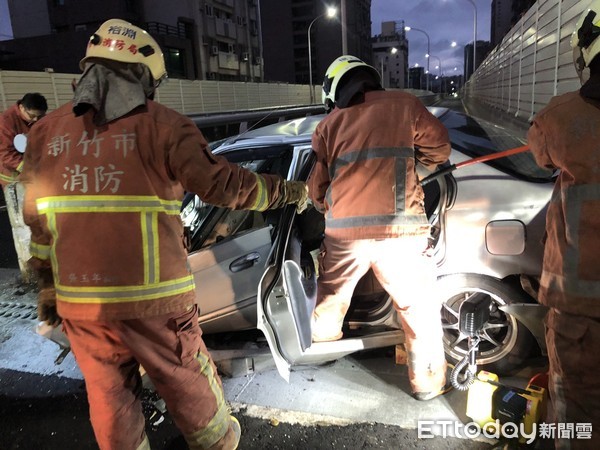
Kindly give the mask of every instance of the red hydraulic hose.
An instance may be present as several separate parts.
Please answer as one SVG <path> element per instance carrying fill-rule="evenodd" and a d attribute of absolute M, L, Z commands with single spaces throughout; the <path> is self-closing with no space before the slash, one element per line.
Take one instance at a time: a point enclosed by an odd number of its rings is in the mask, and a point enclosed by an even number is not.
<path fill-rule="evenodd" d="M 522 153 L 529 150 L 529 145 L 519 147 L 475 158 L 446 167 L 432 174 L 421 180 L 421 186 L 425 185 L 432 181 L 457 169 L 471 165 L 510 156 L 515 154 Z"/>

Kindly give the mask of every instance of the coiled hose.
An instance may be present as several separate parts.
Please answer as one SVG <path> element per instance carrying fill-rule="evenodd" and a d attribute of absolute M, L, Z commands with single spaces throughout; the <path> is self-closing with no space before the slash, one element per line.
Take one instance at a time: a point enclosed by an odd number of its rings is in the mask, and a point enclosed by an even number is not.
<path fill-rule="evenodd" d="M 450 380 L 453 387 L 460 391 L 467 391 L 474 381 L 477 368 L 476 361 L 476 355 L 480 339 L 478 335 L 473 337 L 469 337 L 468 342 L 468 354 L 452 369 Z M 463 376 L 463 380 L 459 381 L 459 376 L 461 372 L 466 366 L 466 370 Z"/>
<path fill-rule="evenodd" d="M 467 367 L 465 374 L 465 380 L 459 382 L 458 379 L 459 375 L 463 368 L 469 364 L 468 357 L 469 356 L 465 356 L 454 368 L 451 373 L 450 379 L 452 386 L 456 389 L 460 391 L 467 391 L 474 381 L 475 374 L 471 372 Z"/>

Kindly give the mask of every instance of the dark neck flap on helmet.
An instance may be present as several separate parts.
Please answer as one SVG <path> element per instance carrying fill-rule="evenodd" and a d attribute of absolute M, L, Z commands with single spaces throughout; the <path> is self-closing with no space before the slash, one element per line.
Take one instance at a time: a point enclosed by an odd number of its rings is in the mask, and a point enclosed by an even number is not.
<path fill-rule="evenodd" d="M 126 115 L 138 107 L 146 104 L 146 99 L 151 97 L 154 91 L 154 82 L 148 67 L 140 63 L 125 63 L 104 59 L 96 58 L 88 61 L 84 72 L 75 89 L 73 101 L 73 110 L 76 116 L 82 115 L 90 108 L 95 109 L 94 123 L 100 126 Z"/>
<path fill-rule="evenodd" d="M 340 84 L 337 88 L 337 92 L 335 105 L 339 108 L 344 108 L 359 104 L 364 102 L 364 94 L 370 91 L 383 90 L 379 81 L 371 69 L 360 67 L 351 71 L 340 80 Z"/>

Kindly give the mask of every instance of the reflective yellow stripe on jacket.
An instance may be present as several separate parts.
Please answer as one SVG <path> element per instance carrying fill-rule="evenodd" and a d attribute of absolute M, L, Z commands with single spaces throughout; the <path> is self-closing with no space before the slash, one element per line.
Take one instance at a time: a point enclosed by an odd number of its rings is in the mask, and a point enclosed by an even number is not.
<path fill-rule="evenodd" d="M 46 260 L 50 259 L 51 253 L 51 247 L 48 245 L 44 245 L 32 242 L 30 244 L 30 252 L 31 256 L 37 258 L 41 260 Z"/>
<path fill-rule="evenodd" d="M 118 196 L 65 196 L 45 197 L 36 200 L 38 213 L 46 216 L 48 229 L 56 241 L 58 237 L 56 222 L 56 215 L 66 213 L 140 213 L 140 218 L 143 254 L 144 284 L 127 286 L 91 286 L 73 287 L 57 282 L 56 287 L 57 296 L 60 300 L 73 303 L 118 303 L 148 300 L 185 293 L 194 290 L 193 275 L 188 275 L 175 279 L 162 281 L 159 279 L 160 269 L 158 214 L 177 215 L 180 210 L 180 201 L 160 199 L 156 196 Z M 32 244 L 31 249 L 33 254 L 43 259 L 51 258 L 55 273 L 58 273 L 58 262 L 54 248 Z"/>
<path fill-rule="evenodd" d="M 268 192 L 265 180 L 261 175 L 254 173 L 256 178 L 257 186 L 257 192 L 256 199 L 253 205 L 248 209 L 255 210 L 260 211 L 260 212 L 264 211 L 268 208 L 269 204 Z"/>
<path fill-rule="evenodd" d="M 0 181 L 1 181 L 5 184 L 11 183 L 17 180 L 19 173 L 17 172 L 13 172 L 12 175 L 8 175 L 1 173 L 0 174 Z"/>
<path fill-rule="evenodd" d="M 424 213 L 416 213 L 405 210 L 407 159 L 414 159 L 414 149 L 406 147 L 390 148 L 373 148 L 349 152 L 338 157 L 329 168 L 329 176 L 332 181 L 326 193 L 326 200 L 331 206 L 326 215 L 327 226 L 331 229 L 340 228 L 350 228 L 370 226 L 398 225 L 402 226 L 411 225 L 428 225 L 428 220 Z M 390 160 L 390 164 L 394 164 L 396 177 L 394 189 L 396 197 L 396 211 L 392 214 L 385 214 L 362 216 L 354 216 L 339 218 L 333 218 L 334 201 L 332 194 L 336 178 L 340 169 L 362 161 L 383 158 Z"/>

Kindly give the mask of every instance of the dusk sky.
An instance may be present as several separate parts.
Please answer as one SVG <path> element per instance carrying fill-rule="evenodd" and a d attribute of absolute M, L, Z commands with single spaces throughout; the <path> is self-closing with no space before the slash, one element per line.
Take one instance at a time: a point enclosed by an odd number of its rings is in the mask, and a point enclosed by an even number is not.
<path fill-rule="evenodd" d="M 12 36 L 12 31 L 10 27 L 10 22 L 8 12 L 7 0 L 0 0 L 0 40 L 6 39 Z"/>
<path fill-rule="evenodd" d="M 429 35 L 431 55 L 436 56 L 440 59 L 443 72 L 447 75 L 463 73 L 464 46 L 473 41 L 474 23 L 474 6 L 469 0 L 372 0 L 371 18 L 372 22 L 372 35 L 381 34 L 381 22 L 392 21 L 404 21 L 405 25 L 420 29 Z M 421 66 L 426 67 L 427 38 L 425 34 L 419 31 L 408 31 L 407 36 L 409 43 L 409 66 L 413 68 L 416 62 Z M 477 10 L 477 40 L 490 41 L 491 9 L 491 0 L 474 0 Z M 430 71 L 437 76 L 438 70 L 434 68 L 439 64 L 437 58 L 432 58 L 430 62 Z M 458 44 L 455 48 L 450 47 L 452 40 Z"/>
<path fill-rule="evenodd" d="M 422 30 L 429 35 L 431 54 L 438 57 L 441 61 L 444 74 L 462 73 L 463 65 L 463 51 L 464 45 L 473 41 L 473 27 L 474 9 L 472 3 L 468 0 L 372 0 L 371 18 L 372 22 L 372 35 L 380 34 L 381 30 L 381 23 L 387 21 L 404 21 L 406 25 Z M 422 66 L 427 65 L 425 56 L 427 45 L 427 39 L 424 33 L 417 31 L 410 31 L 407 35 L 409 42 L 409 64 L 412 68 L 417 63 Z M 490 26 L 491 0 L 473 0 L 477 8 L 477 39 L 482 40 L 490 40 Z M 0 40 L 5 39 L 11 35 L 10 23 L 8 17 L 7 0 L 0 0 Z M 432 58 L 430 65 L 430 71 L 436 75 L 437 58 Z M 456 41 L 457 45 L 454 49 L 450 45 L 452 41 Z M 454 66 L 459 70 L 454 73 Z"/>

